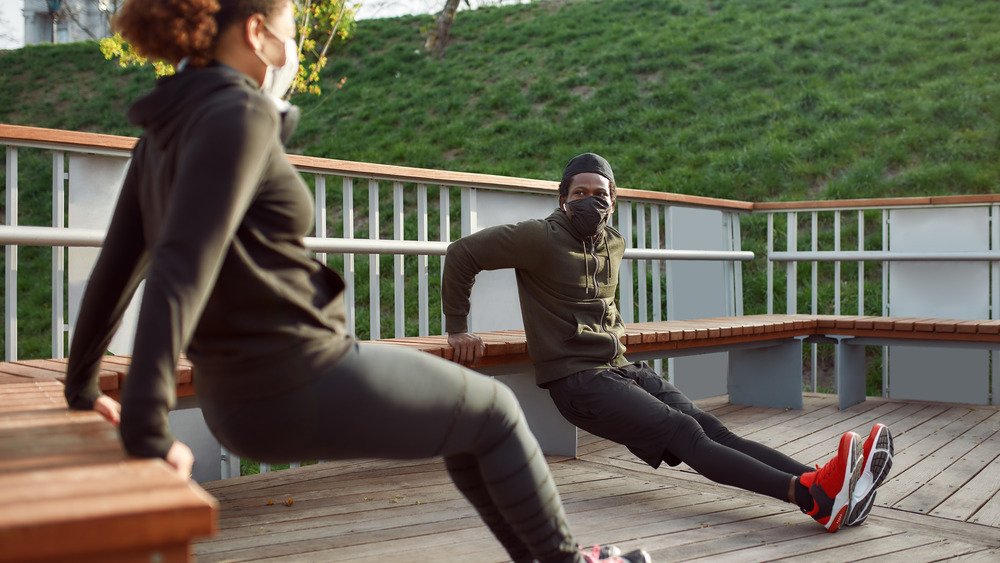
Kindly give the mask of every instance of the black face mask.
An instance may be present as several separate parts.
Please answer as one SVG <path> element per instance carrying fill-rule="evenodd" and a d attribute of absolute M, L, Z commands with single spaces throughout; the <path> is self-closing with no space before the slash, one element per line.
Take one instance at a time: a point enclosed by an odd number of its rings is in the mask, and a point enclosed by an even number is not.
<path fill-rule="evenodd" d="M 571 223 L 580 235 L 586 238 L 592 237 L 603 231 L 609 219 L 611 206 L 606 199 L 602 197 L 591 196 L 585 198 L 564 202 L 564 208 Z"/>

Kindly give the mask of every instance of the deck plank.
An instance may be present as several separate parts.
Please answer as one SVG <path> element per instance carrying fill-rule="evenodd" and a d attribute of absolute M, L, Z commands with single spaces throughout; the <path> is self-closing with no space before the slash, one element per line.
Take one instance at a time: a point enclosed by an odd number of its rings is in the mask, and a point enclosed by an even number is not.
<path fill-rule="evenodd" d="M 924 474 L 930 474 L 930 478 L 909 495 L 895 504 L 896 508 L 929 514 L 978 474 L 1000 454 L 1000 410 L 974 427 L 924 460 Z M 959 518 L 965 520 L 972 516 L 974 510 Z M 996 492 L 995 487 L 986 498 L 992 497 Z"/>
<path fill-rule="evenodd" d="M 932 435 L 926 437 L 893 457 L 893 478 L 886 482 L 879 490 L 879 502 L 890 506 L 894 506 L 946 468 L 956 459 L 970 450 L 973 442 L 978 443 L 981 423 L 996 412 L 989 409 L 969 409 L 964 416 L 941 428 Z M 976 433 L 969 437 L 968 432 Z"/>
<path fill-rule="evenodd" d="M 882 563 L 927 563 L 945 560 L 951 560 L 963 556 L 986 552 L 988 548 L 949 539 L 938 539 L 932 543 L 916 546 L 905 549 L 896 549 L 890 552 L 882 553 L 877 556 L 877 562 Z"/>
<path fill-rule="evenodd" d="M 927 472 L 926 485 L 904 496 L 906 511 L 879 503 L 865 525 L 830 535 L 790 504 L 710 482 L 685 467 L 652 469 L 618 445 L 581 431 L 579 459 L 548 458 L 576 541 L 583 543 L 616 543 L 624 549 L 646 547 L 657 561 L 707 560 L 738 561 L 783 558 L 819 560 L 906 559 L 906 563 L 945 558 L 974 561 L 994 561 L 1000 552 L 1000 517 L 995 510 L 1000 438 L 989 431 L 1000 417 L 997 408 L 874 399 L 842 412 L 836 408 L 836 397 L 810 394 L 802 411 L 735 406 L 716 399 L 698 402 L 742 436 L 746 429 L 787 451 L 807 456 L 832 447 L 836 435 L 846 429 L 865 430 L 874 419 L 888 423 L 897 437 L 898 464 L 904 480 Z M 448 561 L 504 561 L 505 553 L 450 481 L 440 459 L 404 461 L 376 460 L 337 461 L 204 485 L 221 500 L 218 536 L 196 543 L 194 550 L 200 561 L 257 560 L 280 561 L 419 561 L 432 552 L 436 559 Z M 956 485 L 957 490 L 940 503 L 941 491 Z M 909 485 L 896 486 L 897 494 Z"/>

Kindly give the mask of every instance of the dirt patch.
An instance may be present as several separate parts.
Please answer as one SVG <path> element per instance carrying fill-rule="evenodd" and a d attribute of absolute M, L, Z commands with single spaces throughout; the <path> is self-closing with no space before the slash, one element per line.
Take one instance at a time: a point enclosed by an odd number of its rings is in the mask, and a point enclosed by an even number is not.
<path fill-rule="evenodd" d="M 572 94 L 580 98 L 581 100 L 586 101 L 590 99 L 593 95 L 596 90 L 591 86 L 582 85 L 572 88 L 570 91 Z"/>
<path fill-rule="evenodd" d="M 442 157 L 445 161 L 450 162 L 455 160 L 461 155 L 463 151 L 459 148 L 458 148 L 448 150 L 443 153 Z"/>
<path fill-rule="evenodd" d="M 637 75 L 638 80 L 643 83 L 654 84 L 658 84 L 662 82 L 663 78 L 663 72 L 661 69 L 656 71 L 644 73 Z"/>

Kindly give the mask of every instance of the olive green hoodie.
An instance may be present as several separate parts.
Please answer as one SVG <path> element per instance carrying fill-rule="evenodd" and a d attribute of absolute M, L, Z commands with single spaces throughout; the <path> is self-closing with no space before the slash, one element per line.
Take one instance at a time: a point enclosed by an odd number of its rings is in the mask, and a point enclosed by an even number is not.
<path fill-rule="evenodd" d="M 65 393 L 70 407 L 88 410 L 98 397 L 97 371 L 110 339 L 140 281 L 145 279 L 131 366 L 122 394 L 121 437 L 128 453 L 142 457 L 164 457 L 174 440 L 168 429 L 167 412 L 175 403 L 174 373 L 179 354 L 186 349 L 196 368 L 196 383 L 200 401 L 237 401 L 272 396 L 312 381 L 320 373 L 308 363 L 317 348 L 336 360 L 353 342 L 344 325 L 343 281 L 336 273 L 309 257 L 302 238 L 312 230 L 313 205 L 308 189 L 288 160 L 280 139 L 281 119 L 273 104 L 245 74 L 220 64 L 204 68 L 190 68 L 158 81 L 154 90 L 131 106 L 128 118 L 145 130 L 135 148 L 104 244 L 85 291 L 71 346 Z"/>
<path fill-rule="evenodd" d="M 558 209 L 546 218 L 488 228 L 455 241 L 448 249 L 443 276 L 442 299 L 448 333 L 467 332 L 471 290 L 478 271 L 514 268 L 528 349 L 535 367 L 536 383 L 541 386 L 583 370 L 621 366 L 628 363 L 624 356 L 625 348 L 618 339 L 625 333 L 615 302 L 620 263 L 625 249 L 625 240 L 615 229 L 609 226 L 590 243 L 579 236 L 564 212 Z"/>

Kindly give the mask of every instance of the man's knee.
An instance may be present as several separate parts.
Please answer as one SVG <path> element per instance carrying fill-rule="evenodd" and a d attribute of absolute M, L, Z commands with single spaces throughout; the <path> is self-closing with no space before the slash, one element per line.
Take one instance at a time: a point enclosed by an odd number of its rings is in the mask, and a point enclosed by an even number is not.
<path fill-rule="evenodd" d="M 696 413 L 692 414 L 692 416 L 702 428 L 707 436 L 714 441 L 721 443 L 725 443 L 731 437 L 736 437 L 726 426 L 713 415 L 700 410 Z"/>

